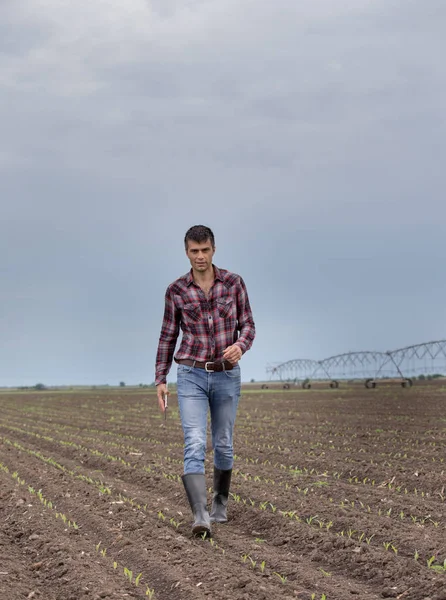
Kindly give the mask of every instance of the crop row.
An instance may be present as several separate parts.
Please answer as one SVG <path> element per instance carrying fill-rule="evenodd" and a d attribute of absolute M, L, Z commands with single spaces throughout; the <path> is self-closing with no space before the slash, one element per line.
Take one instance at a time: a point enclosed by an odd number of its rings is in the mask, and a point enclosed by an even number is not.
<path fill-rule="evenodd" d="M 20 475 L 17 471 L 11 473 L 9 468 L 4 464 L 0 462 L 0 470 L 4 473 L 8 474 L 18 485 L 23 487 L 31 496 L 39 500 L 43 507 L 48 510 L 55 519 L 61 521 L 67 529 L 73 528 L 76 532 L 82 527 L 74 519 L 70 520 L 65 513 L 59 512 L 54 501 L 48 498 L 42 491 L 42 489 L 37 490 L 24 479 Z M 127 567 L 122 567 L 123 575 L 133 584 L 138 587 L 144 574 L 140 573 L 133 579 L 133 572 Z M 104 559 L 107 555 L 107 549 L 103 548 L 100 551 L 101 541 L 95 547 L 95 552 L 100 554 Z M 155 590 L 146 585 L 145 596 L 151 599 L 154 598 Z M 114 571 L 122 568 L 117 561 L 112 558 L 113 567 Z"/>

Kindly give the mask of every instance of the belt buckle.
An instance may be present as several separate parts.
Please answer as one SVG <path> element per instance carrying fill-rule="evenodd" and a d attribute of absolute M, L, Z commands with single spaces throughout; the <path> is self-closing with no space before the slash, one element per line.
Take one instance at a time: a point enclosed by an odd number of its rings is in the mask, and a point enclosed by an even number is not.
<path fill-rule="evenodd" d="M 205 367 L 204 367 L 206 372 L 211 373 L 215 372 L 214 371 L 214 369 L 210 369 L 209 370 L 208 365 L 213 364 L 214 364 L 213 361 L 207 361 L 209 362 L 205 362 Z"/>

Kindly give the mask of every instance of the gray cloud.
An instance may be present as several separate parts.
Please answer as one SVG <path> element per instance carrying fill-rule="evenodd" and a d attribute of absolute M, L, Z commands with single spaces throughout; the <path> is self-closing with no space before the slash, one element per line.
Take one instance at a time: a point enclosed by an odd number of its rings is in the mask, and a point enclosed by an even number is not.
<path fill-rule="evenodd" d="M 3 288 L 0 297 L 0 382 L 151 380 L 165 285 L 188 268 L 182 249 L 183 232 L 193 223 L 204 222 L 216 229 L 218 251 L 215 262 L 245 275 L 258 321 L 258 340 L 244 360 L 246 377 L 262 377 L 265 363 L 301 355 L 318 357 L 347 349 L 391 347 L 442 336 L 444 285 L 441 281 L 445 215 L 444 203 L 445 101 L 443 2 L 341 0 L 303 1 L 127 1 L 61 3 L 54 0 L 3 1 L 0 8 L 0 188 L 2 200 L 0 260 Z"/>

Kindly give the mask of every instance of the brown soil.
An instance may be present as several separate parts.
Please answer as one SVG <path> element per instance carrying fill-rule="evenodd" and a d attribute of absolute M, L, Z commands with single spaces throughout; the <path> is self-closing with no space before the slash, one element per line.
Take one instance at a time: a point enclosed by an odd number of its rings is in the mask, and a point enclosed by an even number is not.
<path fill-rule="evenodd" d="M 193 539 L 190 532 L 191 517 L 180 479 L 182 472 L 182 435 L 175 398 L 171 398 L 167 424 L 158 415 L 155 394 L 145 391 L 0 393 L 0 600 L 57 600 L 147 598 L 159 600 L 220 599 L 271 599 L 332 600 L 394 598 L 409 600 L 446 600 L 446 416 L 446 389 L 439 385 L 416 386 L 407 390 L 391 384 L 370 390 L 354 385 L 338 389 L 288 390 L 245 387 L 236 424 L 234 472 L 228 524 L 214 526 L 212 540 Z M 208 482 L 211 487 L 212 454 L 209 450 L 207 466 Z"/>

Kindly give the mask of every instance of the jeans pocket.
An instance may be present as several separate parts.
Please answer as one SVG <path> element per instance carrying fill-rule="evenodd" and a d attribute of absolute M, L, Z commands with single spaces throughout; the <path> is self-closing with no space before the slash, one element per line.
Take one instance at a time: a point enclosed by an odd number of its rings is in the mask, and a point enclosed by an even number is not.
<path fill-rule="evenodd" d="M 192 366 L 182 365 L 184 364 L 178 364 L 177 367 L 177 375 L 179 375 L 182 373 L 186 374 L 191 372 L 193 368 Z"/>
<path fill-rule="evenodd" d="M 241 374 L 240 369 L 241 368 L 237 365 L 231 370 L 225 370 L 224 372 L 227 377 L 232 380 L 235 380 L 240 379 Z"/>

